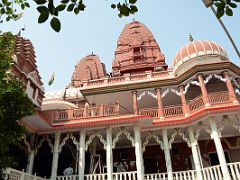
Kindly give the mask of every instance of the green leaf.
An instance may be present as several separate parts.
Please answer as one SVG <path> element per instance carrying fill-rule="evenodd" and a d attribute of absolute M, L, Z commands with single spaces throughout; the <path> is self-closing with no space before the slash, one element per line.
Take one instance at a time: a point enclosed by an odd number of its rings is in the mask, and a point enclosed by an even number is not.
<path fill-rule="evenodd" d="M 70 1 L 68 0 L 62 0 L 61 3 L 64 3 L 66 4 Z"/>
<path fill-rule="evenodd" d="M 56 9 L 58 11 L 62 11 L 66 8 L 66 4 L 61 4 L 57 6 Z"/>
<path fill-rule="evenodd" d="M 215 3 L 216 8 L 217 6 L 218 11 L 223 10 L 224 9 L 226 4 L 223 2 L 218 2 L 220 3 Z"/>
<path fill-rule="evenodd" d="M 233 16 L 233 13 L 232 9 L 228 8 L 226 8 L 226 14 L 229 16 Z"/>
<path fill-rule="evenodd" d="M 53 17 L 50 23 L 51 26 L 54 31 L 59 32 L 61 28 L 61 24 L 58 18 L 54 17 Z"/>
<path fill-rule="evenodd" d="M 233 8 L 237 8 L 237 5 L 234 3 L 229 3 L 229 5 Z"/>
<path fill-rule="evenodd" d="M 80 10 L 77 8 L 76 9 L 75 7 L 74 12 L 76 15 L 78 14 Z"/>
<path fill-rule="evenodd" d="M 50 13 L 53 14 L 54 14 L 55 10 L 54 3 L 53 5 L 53 0 L 49 0 L 48 7 Z"/>
<path fill-rule="evenodd" d="M 41 14 L 48 14 L 49 13 L 49 9 L 45 6 L 41 6 L 37 7 L 38 12 Z"/>
<path fill-rule="evenodd" d="M 80 11 L 84 11 L 84 10 L 86 6 L 82 3 L 81 2 L 78 6 L 78 8 Z"/>
<path fill-rule="evenodd" d="M 116 8 L 116 4 L 111 4 L 111 8 L 115 9 Z"/>
<path fill-rule="evenodd" d="M 136 0 L 129 0 L 130 5 L 131 4 L 134 4 L 138 1 Z"/>
<path fill-rule="evenodd" d="M 21 9 L 25 9 L 25 5 L 23 4 L 21 4 Z"/>
<path fill-rule="evenodd" d="M 46 3 L 46 0 L 35 0 L 36 4 L 41 5 Z"/>
<path fill-rule="evenodd" d="M 220 10 L 219 12 L 218 10 L 216 15 L 219 20 L 224 14 L 224 10 Z"/>
<path fill-rule="evenodd" d="M 71 2 L 76 3 L 78 1 L 76 0 L 71 0 Z"/>
<path fill-rule="evenodd" d="M 132 5 L 130 7 L 130 13 L 134 14 L 134 13 L 138 11 L 138 8 L 136 6 Z"/>
<path fill-rule="evenodd" d="M 38 19 L 38 23 L 43 23 L 48 19 L 49 15 L 49 13 L 43 13 L 45 14 L 40 14 L 39 18 Z"/>
<path fill-rule="evenodd" d="M 29 3 L 25 2 L 24 5 L 29 8 L 30 7 Z"/>
<path fill-rule="evenodd" d="M 72 11 L 75 5 L 73 3 L 69 5 L 67 9 L 67 11 L 70 11 L 68 12 Z"/>

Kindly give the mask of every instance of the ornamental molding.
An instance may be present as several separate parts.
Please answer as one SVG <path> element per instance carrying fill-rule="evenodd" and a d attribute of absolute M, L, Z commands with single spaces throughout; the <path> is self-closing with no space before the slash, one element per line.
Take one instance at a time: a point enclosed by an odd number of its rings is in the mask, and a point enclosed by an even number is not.
<path fill-rule="evenodd" d="M 157 99 L 157 95 L 156 95 L 153 93 L 149 91 L 144 91 L 137 97 L 137 101 L 139 101 L 146 95 L 148 95 L 156 99 Z"/>
<path fill-rule="evenodd" d="M 209 74 L 204 81 L 204 84 L 208 84 L 210 80 L 214 77 L 217 79 L 218 79 L 223 82 L 227 82 L 225 81 L 227 80 L 220 75 L 216 74 Z"/>
<path fill-rule="evenodd" d="M 43 143 L 46 141 L 48 144 L 51 150 L 51 153 L 53 153 L 53 151 L 54 147 L 52 142 L 48 135 L 45 136 L 44 135 L 37 145 L 35 149 L 35 155 L 36 155 L 40 147 L 42 147 Z"/>
<path fill-rule="evenodd" d="M 113 139 L 112 148 L 115 149 L 116 145 L 116 144 L 119 140 L 119 139 L 122 134 L 126 135 L 127 139 L 131 142 L 133 147 L 135 146 L 135 140 L 134 139 L 128 131 L 125 131 L 127 130 L 123 127 L 121 127 L 119 132 L 117 133 L 115 138 Z"/>
<path fill-rule="evenodd" d="M 97 132 L 95 132 L 89 137 L 88 141 L 86 141 L 85 147 L 85 151 L 87 151 L 89 147 L 89 145 L 94 141 L 92 140 L 96 137 L 99 138 L 100 142 L 102 142 L 103 146 L 104 144 L 104 148 L 105 150 L 107 145 L 106 140 L 104 140 L 103 136 Z"/>
<path fill-rule="evenodd" d="M 155 140 L 160 146 L 163 151 L 164 148 L 163 143 L 155 133 L 151 132 L 149 132 L 148 135 L 145 140 L 143 144 L 142 151 L 143 152 L 145 152 L 145 149 L 148 143 L 149 143 L 149 139 L 154 138 L 152 139 L 156 139 Z"/>
<path fill-rule="evenodd" d="M 76 147 L 78 149 L 79 144 L 76 138 L 71 134 L 67 134 L 63 140 L 59 147 L 59 154 L 61 152 L 64 145 L 66 144 L 67 140 L 69 140 L 70 139 Z"/>
<path fill-rule="evenodd" d="M 182 95 L 180 94 L 181 93 L 176 90 L 177 89 L 172 88 L 168 88 L 164 91 L 163 92 L 161 96 L 163 98 L 170 92 L 171 92 L 177 95 L 178 96 Z"/>

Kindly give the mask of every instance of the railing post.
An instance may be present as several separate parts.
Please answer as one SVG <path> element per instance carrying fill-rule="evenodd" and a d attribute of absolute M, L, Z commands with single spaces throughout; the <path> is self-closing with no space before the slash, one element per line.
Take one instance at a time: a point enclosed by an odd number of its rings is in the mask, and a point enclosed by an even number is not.
<path fill-rule="evenodd" d="M 223 176 L 223 179 L 225 180 L 229 180 L 231 179 L 230 176 L 227 166 L 227 165 L 223 149 L 219 135 L 217 126 L 215 122 L 215 121 L 212 120 L 214 119 L 210 119 L 211 136 L 213 138 L 216 148 L 217 153 L 221 168 Z"/>
<path fill-rule="evenodd" d="M 209 107 L 210 105 L 208 97 L 207 89 L 206 88 L 203 77 L 203 74 L 199 74 L 197 75 L 200 86 L 200 87 L 202 94 L 204 103 L 206 107 Z"/>
<path fill-rule="evenodd" d="M 86 133 L 85 129 L 83 129 L 80 131 L 80 135 L 79 150 L 79 156 L 78 169 L 79 167 L 78 172 L 79 180 L 84 180 L 84 176 L 85 164 L 85 143 Z"/>
<path fill-rule="evenodd" d="M 234 104 L 239 104 L 239 102 L 238 101 L 235 93 L 230 79 L 227 71 L 223 72 L 224 77 L 226 81 L 226 85 L 229 93 L 230 99 L 231 100 L 232 100 Z"/>
<path fill-rule="evenodd" d="M 186 116 L 190 115 L 189 114 L 189 109 L 188 108 L 186 99 L 184 93 L 184 87 L 182 84 L 179 88 L 180 92 L 180 94 L 182 105 L 183 114 Z"/>
<path fill-rule="evenodd" d="M 28 155 L 28 159 L 26 171 L 27 173 L 32 174 L 34 162 L 34 158 L 35 154 L 34 145 L 33 147 L 35 139 L 35 135 L 34 134 L 31 136 L 30 143 L 30 152 L 27 153 L 29 153 Z"/>
<path fill-rule="evenodd" d="M 142 151 L 141 133 L 140 128 L 138 126 L 134 126 L 134 130 L 135 144 L 135 153 L 136 159 L 137 175 L 137 180 L 144 180 L 144 171 Z"/>
<path fill-rule="evenodd" d="M 109 180 L 113 180 L 113 163 L 112 148 L 112 128 L 110 127 L 108 127 L 106 131 L 106 137 L 107 141 L 106 154 L 107 159 L 106 160 L 107 164 L 106 162 L 107 168 L 107 179 Z"/>
<path fill-rule="evenodd" d="M 99 111 L 99 115 L 100 117 L 105 115 L 104 109 L 104 105 L 102 104 L 98 107 L 100 108 Z"/>
<path fill-rule="evenodd" d="M 55 135 L 54 149 L 53 152 L 52 166 L 51 175 L 51 180 L 55 180 L 57 175 L 58 164 L 59 152 L 60 136 L 61 136 L 60 132 L 56 132 Z"/>
<path fill-rule="evenodd" d="M 133 101 L 133 107 L 134 115 L 138 115 L 139 112 L 137 111 L 139 111 L 138 108 L 137 93 L 137 91 L 132 91 Z"/>
<path fill-rule="evenodd" d="M 157 94 L 157 98 L 158 108 L 158 117 L 161 119 L 159 120 L 164 120 L 165 118 L 163 112 L 163 108 L 161 94 L 161 89 L 159 88 L 156 89 Z"/>
<path fill-rule="evenodd" d="M 191 148 L 194 162 L 195 168 L 197 172 L 197 176 L 198 180 L 203 180 L 203 177 L 201 171 L 201 166 L 198 150 L 198 144 L 197 140 L 194 136 L 193 130 L 192 128 L 188 128 L 189 137 L 191 144 Z"/>
<path fill-rule="evenodd" d="M 163 144 L 164 148 L 165 159 L 167 170 L 168 178 L 166 179 L 170 180 L 173 180 L 172 163 L 171 160 L 170 151 L 168 139 L 167 131 L 168 130 L 164 129 L 162 131 L 163 140 Z"/>

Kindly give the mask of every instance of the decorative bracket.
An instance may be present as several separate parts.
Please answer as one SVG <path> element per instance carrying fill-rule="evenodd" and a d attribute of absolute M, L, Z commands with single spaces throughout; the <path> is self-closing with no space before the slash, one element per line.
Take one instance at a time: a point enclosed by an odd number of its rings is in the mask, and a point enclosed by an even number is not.
<path fill-rule="evenodd" d="M 156 142 L 160 145 L 161 149 L 163 149 L 163 143 L 155 133 L 151 132 L 149 132 L 148 136 L 146 138 L 144 144 L 143 142 L 142 152 L 145 152 L 145 148 L 149 142 L 149 139 L 153 138 L 153 140 L 154 138 Z"/>
<path fill-rule="evenodd" d="M 96 132 L 94 132 L 89 138 L 87 142 L 86 140 L 85 151 L 87 151 L 89 146 L 92 142 L 95 137 L 98 137 L 100 141 L 100 143 L 101 141 L 104 146 L 104 149 L 106 149 L 107 144 L 102 135 Z"/>
<path fill-rule="evenodd" d="M 63 140 L 59 147 L 59 152 L 61 152 L 63 147 L 66 143 L 68 139 L 71 139 L 73 143 L 76 147 L 78 149 L 79 144 L 76 138 L 71 134 L 67 134 Z"/>
<path fill-rule="evenodd" d="M 117 133 L 115 138 L 113 140 L 112 148 L 114 149 L 116 147 L 116 143 L 118 142 L 121 135 L 124 134 L 125 134 L 128 140 L 130 140 L 130 143 L 131 141 L 133 148 L 135 145 L 135 140 L 134 139 L 129 132 L 128 133 L 124 127 L 121 127 L 119 132 Z"/>
<path fill-rule="evenodd" d="M 51 149 L 52 154 L 53 152 L 54 147 L 51 140 L 47 134 L 45 137 L 44 135 L 37 145 L 35 151 L 35 155 L 36 155 L 40 147 L 42 147 L 43 142 L 46 141 L 47 141 L 47 142 Z"/>

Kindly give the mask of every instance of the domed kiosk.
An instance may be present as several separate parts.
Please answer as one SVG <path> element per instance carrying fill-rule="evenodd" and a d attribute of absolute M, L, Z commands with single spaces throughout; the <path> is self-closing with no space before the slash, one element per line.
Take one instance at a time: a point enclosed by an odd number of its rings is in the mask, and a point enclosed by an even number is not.
<path fill-rule="evenodd" d="M 218 63 L 222 61 L 228 61 L 228 57 L 226 52 L 220 45 L 213 41 L 207 40 L 193 40 L 191 36 L 189 37 L 190 42 L 186 45 L 181 48 L 176 54 L 173 60 L 173 69 L 176 76 L 177 76 L 185 72 L 194 66 L 203 64 L 207 64 Z"/>
<path fill-rule="evenodd" d="M 159 46 L 150 30 L 143 24 L 137 21 L 133 21 L 133 22 L 126 24 L 118 39 L 117 43 L 117 47 L 115 53 L 115 58 L 112 64 L 113 74 L 116 73 L 120 74 L 129 73 L 133 74 L 134 73 L 139 73 L 151 70 L 151 71 L 164 70 L 168 67 L 165 63 L 165 58 L 159 47 Z"/>
<path fill-rule="evenodd" d="M 92 53 L 93 54 L 88 55 L 80 60 L 78 64 L 75 67 L 75 69 L 72 75 L 71 81 L 73 86 L 77 87 L 80 86 L 81 86 L 82 82 L 83 81 L 102 78 L 106 76 L 106 71 L 105 66 L 102 62 L 101 64 L 100 58 L 96 55 Z"/>

